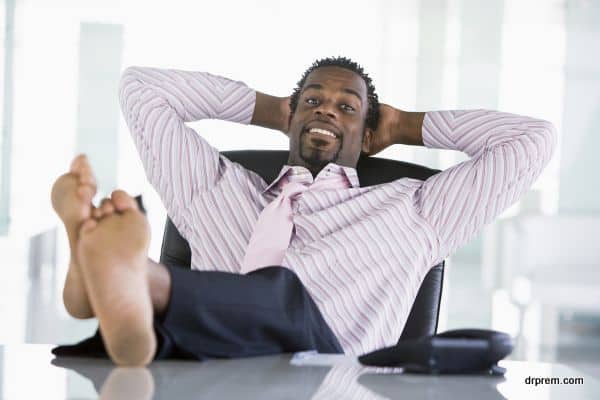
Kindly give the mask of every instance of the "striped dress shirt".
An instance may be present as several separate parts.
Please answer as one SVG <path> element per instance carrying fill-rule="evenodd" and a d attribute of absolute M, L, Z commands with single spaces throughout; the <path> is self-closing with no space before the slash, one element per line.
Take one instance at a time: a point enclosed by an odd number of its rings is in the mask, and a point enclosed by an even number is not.
<path fill-rule="evenodd" d="M 312 297 L 346 353 L 359 354 L 394 344 L 400 336 L 421 283 L 428 270 L 467 242 L 500 213 L 523 196 L 550 160 L 556 142 L 554 125 L 544 120 L 488 110 L 427 112 L 422 131 L 425 147 L 465 151 L 471 158 L 425 180 L 404 178 L 380 185 L 360 187 L 355 169 L 330 164 L 318 174 L 345 173 L 352 184 L 348 189 L 308 191 L 295 201 L 293 220 L 295 229 L 282 264 L 296 273 Z M 171 219 L 191 248 L 193 269 L 238 272 L 259 213 L 280 192 L 276 182 L 267 183 L 259 175 L 227 159 L 185 123 L 208 118 L 248 124 L 253 116 L 256 92 L 242 83 L 206 73 L 130 66 L 123 74 L 120 86 L 121 107 L 149 180 L 159 194 Z M 308 171 L 300 166 L 284 166 L 277 179 L 290 174 L 306 175 Z"/>

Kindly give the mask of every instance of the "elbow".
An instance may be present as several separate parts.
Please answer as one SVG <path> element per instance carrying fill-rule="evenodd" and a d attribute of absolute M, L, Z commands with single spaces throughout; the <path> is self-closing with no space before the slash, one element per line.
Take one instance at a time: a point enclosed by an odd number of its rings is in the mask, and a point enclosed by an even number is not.
<path fill-rule="evenodd" d="M 122 93 L 125 88 L 132 82 L 139 82 L 141 75 L 139 67 L 132 66 L 127 68 L 122 72 L 119 84 L 119 92 Z"/>
<path fill-rule="evenodd" d="M 118 96 L 121 107 L 123 111 L 128 110 L 128 99 L 132 93 L 134 93 L 141 84 L 141 72 L 139 67 L 132 67 L 127 68 L 122 72 L 118 88 Z"/>
<path fill-rule="evenodd" d="M 543 152 L 545 153 L 544 161 L 544 165 L 550 160 L 554 153 L 556 149 L 557 145 L 557 130 L 554 124 L 548 121 L 544 120 L 540 120 L 536 123 L 535 132 L 541 140 L 543 148 Z"/>
<path fill-rule="evenodd" d="M 142 72 L 142 68 L 137 66 L 129 66 L 122 72 L 121 77 L 121 81 L 124 81 L 132 79 L 137 79 L 141 76 Z"/>
<path fill-rule="evenodd" d="M 548 140 L 549 146 L 548 144 L 549 150 L 549 159 L 553 155 L 556 149 L 557 145 L 557 141 L 558 135 L 557 130 L 554 124 L 550 123 L 552 122 L 545 121 L 545 129 Z"/>

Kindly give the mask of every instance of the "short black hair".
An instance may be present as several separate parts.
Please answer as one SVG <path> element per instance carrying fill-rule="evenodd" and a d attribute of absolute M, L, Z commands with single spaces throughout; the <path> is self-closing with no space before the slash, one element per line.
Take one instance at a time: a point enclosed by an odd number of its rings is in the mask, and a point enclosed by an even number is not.
<path fill-rule="evenodd" d="M 297 83 L 290 98 L 290 103 L 291 115 L 293 115 L 297 107 L 300 93 L 309 74 L 318 68 L 330 66 L 344 68 L 358 74 L 365 82 L 367 90 L 368 107 L 366 121 L 366 127 L 371 128 L 374 132 L 377 128 L 379 116 L 379 102 L 377 93 L 370 77 L 364 71 L 361 66 L 347 57 L 329 57 L 317 60 L 304 72 L 301 78 Z"/>

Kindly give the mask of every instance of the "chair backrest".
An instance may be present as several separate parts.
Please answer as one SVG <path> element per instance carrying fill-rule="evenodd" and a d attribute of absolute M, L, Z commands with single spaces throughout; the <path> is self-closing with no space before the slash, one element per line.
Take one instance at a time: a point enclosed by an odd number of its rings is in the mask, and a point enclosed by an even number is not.
<path fill-rule="evenodd" d="M 437 329 L 443 282 L 444 262 L 432 267 L 426 275 L 414 302 L 406 324 L 401 335 L 400 340 L 412 339 L 435 334 Z M 422 166 L 405 162 L 380 158 L 368 157 L 361 157 L 357 165 L 357 172 L 361 186 L 369 186 L 388 182 L 406 177 L 424 180 L 440 171 Z M 282 167 L 288 161 L 288 151 L 246 150 L 241 151 L 227 151 L 220 154 L 258 174 L 268 183 L 274 180 Z M 167 218 L 161 251 L 160 262 L 164 264 L 189 267 L 191 263 L 191 252 L 188 243 L 180 234 L 169 218 Z"/>

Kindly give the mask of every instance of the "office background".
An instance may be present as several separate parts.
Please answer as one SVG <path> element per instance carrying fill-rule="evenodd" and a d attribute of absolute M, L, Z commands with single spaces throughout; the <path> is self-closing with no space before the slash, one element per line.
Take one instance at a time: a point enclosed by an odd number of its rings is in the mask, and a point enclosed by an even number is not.
<path fill-rule="evenodd" d="M 509 209 L 464 248 L 448 259 L 439 330 L 463 327 L 481 327 L 505 330 L 519 339 L 514 359 L 570 362 L 597 376 L 600 357 L 600 181 L 595 157 L 600 146 L 600 0 L 442 0 L 316 1 L 289 2 L 273 0 L 204 2 L 120 0 L 3 0 L 0 4 L 0 92 L 0 250 L 2 270 L 0 281 L 0 344 L 73 342 L 95 330 L 95 322 L 70 319 L 62 305 L 61 292 L 68 260 L 67 239 L 49 202 L 50 187 L 57 176 L 65 172 L 75 153 L 88 153 L 99 180 L 99 198 L 118 187 L 144 196 L 152 229 L 151 257 L 158 258 L 166 214 L 156 194 L 148 184 L 118 106 L 117 89 L 120 72 L 130 64 L 206 71 L 240 80 L 261 91 L 282 96 L 290 94 L 297 80 L 314 59 L 332 55 L 345 55 L 361 63 L 373 78 L 381 100 L 404 110 L 488 108 L 547 119 L 556 125 L 559 135 L 555 157 L 524 199 Z M 190 124 L 218 149 L 288 149 L 287 137 L 280 133 L 259 128 L 238 126 L 214 120 Z M 394 145 L 378 155 L 444 169 L 467 158 L 462 153 Z"/>

